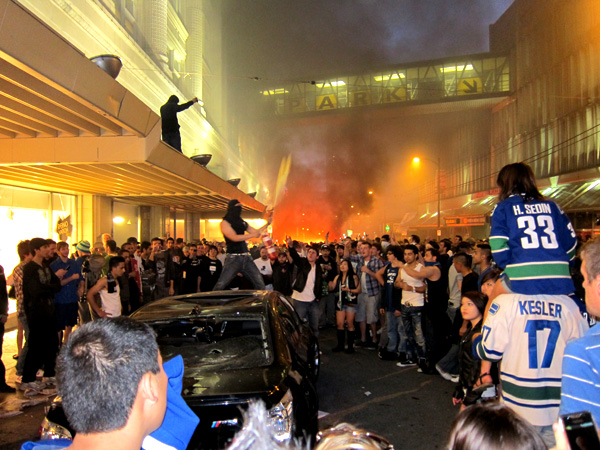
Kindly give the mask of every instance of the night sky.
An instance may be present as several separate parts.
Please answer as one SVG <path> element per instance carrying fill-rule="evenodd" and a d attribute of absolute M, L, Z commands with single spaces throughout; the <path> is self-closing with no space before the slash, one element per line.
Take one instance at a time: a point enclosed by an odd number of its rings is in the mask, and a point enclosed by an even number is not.
<path fill-rule="evenodd" d="M 273 80 L 299 80 L 322 76 L 348 74 L 353 72 L 369 70 L 394 64 L 488 51 L 488 27 L 497 20 L 514 0 L 223 0 L 224 23 L 227 39 L 225 46 L 230 76 L 269 78 Z"/>

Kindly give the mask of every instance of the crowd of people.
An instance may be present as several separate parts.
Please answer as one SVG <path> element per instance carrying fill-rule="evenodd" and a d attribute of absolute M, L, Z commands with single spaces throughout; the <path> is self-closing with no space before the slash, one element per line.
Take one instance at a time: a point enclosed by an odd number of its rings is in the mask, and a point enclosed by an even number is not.
<path fill-rule="evenodd" d="M 133 237 L 120 247 L 107 235 L 101 247 L 82 241 L 76 245 L 77 258 L 69 258 L 69 245 L 36 238 L 18 245 L 21 262 L 10 277 L 19 306 L 19 322 L 25 335 L 25 346 L 20 350 L 17 370 L 24 392 L 38 392 L 54 381 L 54 368 L 59 342 L 67 343 L 73 326 L 91 319 L 128 315 L 145 302 L 172 295 L 240 288 L 273 289 L 288 297 L 317 337 L 324 327 L 335 327 L 337 342 L 332 352 L 355 353 L 357 346 L 401 367 L 416 367 L 422 374 L 439 374 L 457 385 L 451 401 L 467 414 L 471 407 L 501 400 L 550 446 L 554 445 L 553 425 L 561 414 L 587 409 L 600 421 L 600 398 L 591 387 L 600 384 L 594 353 L 598 345 L 593 316 L 600 315 L 600 239 L 582 245 L 564 211 L 539 193 L 531 169 L 523 163 L 507 165 L 498 175 L 499 202 L 493 214 L 490 237 L 478 240 L 458 236 L 436 240 L 413 235 L 399 242 L 391 236 L 307 243 L 287 239 L 284 246 L 248 248 L 246 241 L 260 237 L 266 227 L 254 230 L 241 217 L 241 204 L 232 199 L 221 226 L 225 244 L 186 244 L 181 240 L 156 238 L 140 244 Z M 36 382 L 36 372 L 43 367 L 43 379 Z M 521 423 L 506 419 L 506 423 L 519 429 Z M 276 259 L 270 260 L 269 253 L 275 251 Z"/>

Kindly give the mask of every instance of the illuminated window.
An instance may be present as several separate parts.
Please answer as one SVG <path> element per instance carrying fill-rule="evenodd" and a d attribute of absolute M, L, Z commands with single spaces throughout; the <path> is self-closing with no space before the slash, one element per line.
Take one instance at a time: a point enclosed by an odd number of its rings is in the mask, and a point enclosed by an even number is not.
<path fill-rule="evenodd" d="M 443 73 L 450 72 L 454 72 L 458 71 L 459 72 L 473 70 L 473 66 L 470 64 L 465 65 L 452 66 L 448 67 L 442 67 L 441 70 Z"/>
<path fill-rule="evenodd" d="M 262 94 L 266 96 L 270 95 L 274 95 L 281 94 L 289 93 L 290 92 L 283 88 L 278 88 L 280 89 L 275 89 L 262 91 Z"/>
<path fill-rule="evenodd" d="M 375 76 L 374 79 L 376 81 L 386 81 L 406 78 L 404 73 L 395 73 L 393 74 L 388 74 L 380 76 Z"/>
<path fill-rule="evenodd" d="M 315 84 L 317 88 L 321 88 L 329 86 L 333 87 L 340 86 L 345 86 L 346 84 L 345 82 L 340 80 L 340 81 L 321 82 L 315 83 Z"/>

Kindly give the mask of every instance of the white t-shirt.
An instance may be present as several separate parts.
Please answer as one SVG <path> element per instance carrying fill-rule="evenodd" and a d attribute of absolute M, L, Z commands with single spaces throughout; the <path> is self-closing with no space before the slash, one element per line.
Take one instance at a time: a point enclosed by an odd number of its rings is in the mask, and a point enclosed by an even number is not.
<path fill-rule="evenodd" d="M 115 290 L 113 293 L 109 293 L 107 289 L 103 289 L 99 291 L 100 296 L 102 305 L 102 310 L 108 314 L 109 314 L 109 317 L 117 317 L 121 315 L 121 301 L 119 291 L 120 293 L 118 282 L 115 282 Z"/>
<path fill-rule="evenodd" d="M 449 285 L 449 301 L 453 308 L 459 308 L 461 304 L 461 290 L 459 286 L 459 282 L 461 282 L 463 278 L 463 275 L 457 272 L 457 271 L 453 263 L 450 268 L 448 273 Z"/>
<path fill-rule="evenodd" d="M 262 258 L 258 258 L 253 261 L 261 274 L 262 275 L 272 275 L 273 273 L 272 267 L 271 263 L 269 259 L 265 260 L 261 259 Z M 268 284 L 264 287 L 268 290 L 273 290 L 273 284 Z"/>
<path fill-rule="evenodd" d="M 408 291 L 402 291 L 402 299 L 401 303 L 404 305 L 410 304 L 412 306 L 419 307 L 424 306 L 424 295 L 423 293 Z M 422 280 L 414 278 L 408 275 L 406 271 L 402 268 L 401 275 L 401 279 L 409 285 L 415 287 L 415 288 L 424 286 L 424 282 Z M 420 272 L 424 266 L 419 263 L 413 268 L 413 271 Z"/>
<path fill-rule="evenodd" d="M 299 301 L 306 302 L 310 302 L 315 300 L 314 289 L 315 282 L 316 276 L 316 263 L 311 269 L 308 275 L 305 287 L 303 291 L 299 292 L 296 290 L 293 291 L 292 298 Z"/>

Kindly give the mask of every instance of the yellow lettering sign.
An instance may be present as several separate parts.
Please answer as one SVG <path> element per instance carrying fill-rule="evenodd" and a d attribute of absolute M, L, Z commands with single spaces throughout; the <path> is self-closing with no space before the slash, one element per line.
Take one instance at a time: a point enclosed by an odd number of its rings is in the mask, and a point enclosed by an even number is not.
<path fill-rule="evenodd" d="M 307 111 L 306 104 L 303 98 L 291 98 L 285 100 L 284 107 L 286 113 L 297 112 L 303 112 Z"/>
<path fill-rule="evenodd" d="M 327 95 L 316 96 L 316 109 L 319 111 L 323 110 L 336 109 L 337 107 L 337 97 L 332 94 Z"/>
<path fill-rule="evenodd" d="M 481 78 L 463 78 L 458 80 L 457 95 L 468 95 L 482 93 L 483 89 Z"/>
<path fill-rule="evenodd" d="M 350 106 L 354 107 L 355 106 L 362 106 L 371 104 L 371 93 L 368 91 L 355 91 L 350 93 Z"/>
<path fill-rule="evenodd" d="M 382 101 L 384 103 L 407 101 L 406 92 L 406 88 L 403 86 L 397 86 L 393 87 L 385 88 L 383 92 L 383 96 Z"/>

